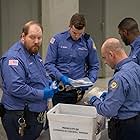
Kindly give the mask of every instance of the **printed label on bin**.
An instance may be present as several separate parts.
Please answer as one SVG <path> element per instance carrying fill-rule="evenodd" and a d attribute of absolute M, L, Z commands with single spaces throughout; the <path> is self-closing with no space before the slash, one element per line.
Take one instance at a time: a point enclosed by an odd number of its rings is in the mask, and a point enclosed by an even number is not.
<path fill-rule="evenodd" d="M 83 134 L 88 135 L 88 132 L 82 131 L 78 128 L 70 127 L 62 127 L 60 128 L 54 128 L 53 131 L 65 132 L 72 133 Z"/>

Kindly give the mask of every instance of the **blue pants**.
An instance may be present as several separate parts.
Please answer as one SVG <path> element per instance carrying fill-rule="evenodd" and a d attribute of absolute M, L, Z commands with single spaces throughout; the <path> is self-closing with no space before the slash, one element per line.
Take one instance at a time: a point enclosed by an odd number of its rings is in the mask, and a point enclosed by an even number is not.
<path fill-rule="evenodd" d="M 23 114 L 23 112 L 21 111 L 6 111 L 5 115 L 1 118 L 3 126 L 7 135 L 8 140 L 35 140 L 39 137 L 41 132 L 43 128 L 43 123 L 39 123 L 37 120 L 38 113 L 32 112 L 29 111 L 28 116 L 28 118 L 26 120 L 27 127 L 26 127 L 24 132 L 24 136 L 20 136 L 18 132 L 19 131 L 19 127 L 18 120 Z"/>

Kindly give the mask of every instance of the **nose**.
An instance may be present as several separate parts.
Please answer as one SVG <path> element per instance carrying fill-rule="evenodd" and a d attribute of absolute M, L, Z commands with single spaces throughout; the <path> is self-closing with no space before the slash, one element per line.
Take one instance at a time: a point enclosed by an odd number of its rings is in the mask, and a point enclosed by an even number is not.
<path fill-rule="evenodd" d="M 37 43 L 35 44 L 39 43 L 39 39 L 37 38 L 35 38 L 34 43 Z"/>

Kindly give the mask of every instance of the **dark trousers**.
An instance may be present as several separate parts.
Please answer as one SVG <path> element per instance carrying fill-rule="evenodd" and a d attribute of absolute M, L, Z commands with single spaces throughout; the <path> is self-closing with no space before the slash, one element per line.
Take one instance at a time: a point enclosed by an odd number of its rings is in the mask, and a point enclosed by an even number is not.
<path fill-rule="evenodd" d="M 138 115 L 134 117 L 129 119 L 124 120 L 112 119 L 109 121 L 108 126 L 108 134 L 110 139 L 113 140 L 139 140 L 140 138 L 140 115 Z"/>
<path fill-rule="evenodd" d="M 18 120 L 22 115 L 23 117 L 23 112 L 21 111 L 6 111 L 4 116 L 1 119 L 3 126 L 7 135 L 8 140 L 35 140 L 39 137 L 41 132 L 43 128 L 43 124 L 38 122 L 37 119 L 38 113 L 33 112 L 29 112 L 28 115 L 28 117 L 26 121 L 27 127 L 26 127 L 24 132 L 24 136 L 20 136 L 18 132 L 19 131 L 19 127 Z"/>

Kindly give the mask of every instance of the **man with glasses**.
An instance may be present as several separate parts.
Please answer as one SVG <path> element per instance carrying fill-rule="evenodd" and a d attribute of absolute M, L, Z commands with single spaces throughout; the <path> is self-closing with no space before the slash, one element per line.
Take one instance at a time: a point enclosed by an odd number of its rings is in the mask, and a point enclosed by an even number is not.
<path fill-rule="evenodd" d="M 62 82 L 64 86 L 70 85 L 70 78 L 76 80 L 80 78 L 88 77 L 93 83 L 97 80 L 97 78 L 99 67 L 99 62 L 96 49 L 95 44 L 89 35 L 85 33 L 86 21 L 84 16 L 80 14 L 76 13 L 71 17 L 70 22 L 69 28 L 67 31 L 57 34 L 51 38 L 47 53 L 45 62 L 45 66 L 46 70 L 49 74 L 54 79 Z M 73 104 L 77 103 L 77 95 L 78 97 L 77 91 L 80 89 L 76 88 L 78 89 L 66 90 L 60 91 L 60 93 L 54 96 L 53 99 L 53 103 L 54 105 L 58 103 L 65 103 L 69 104 L 69 103 Z M 86 89 L 88 89 L 88 87 L 80 88 L 81 92 L 80 90 L 81 98 L 82 98 L 84 94 Z"/>

